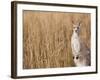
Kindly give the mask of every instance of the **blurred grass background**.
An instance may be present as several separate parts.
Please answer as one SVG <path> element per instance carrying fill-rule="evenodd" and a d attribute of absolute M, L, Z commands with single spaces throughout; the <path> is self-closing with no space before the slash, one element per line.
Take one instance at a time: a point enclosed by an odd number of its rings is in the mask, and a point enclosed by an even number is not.
<path fill-rule="evenodd" d="M 73 67 L 74 65 L 73 58 L 72 60 L 71 42 L 72 29 L 73 29 L 72 25 L 72 21 L 74 21 L 74 23 L 81 21 L 81 31 L 80 35 L 81 37 L 90 49 L 91 41 L 90 43 L 91 35 L 91 30 L 90 26 L 91 15 L 87 13 L 73 13 L 55 12 L 48 12 L 30 11 L 23 11 L 23 46 L 23 53 L 24 51 L 23 60 L 23 68 L 25 69 L 42 68 L 49 68 L 66 67 Z"/>

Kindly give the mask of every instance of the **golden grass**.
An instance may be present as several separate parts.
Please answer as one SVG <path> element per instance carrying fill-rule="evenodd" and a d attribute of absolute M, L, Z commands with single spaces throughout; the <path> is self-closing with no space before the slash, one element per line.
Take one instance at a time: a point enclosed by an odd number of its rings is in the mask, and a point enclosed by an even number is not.
<path fill-rule="evenodd" d="M 91 35 L 90 20 L 90 14 L 80 13 L 76 13 L 52 12 L 48 12 L 24 11 L 23 14 L 23 25 L 24 23 L 23 30 L 23 49 L 24 53 L 23 58 L 23 68 L 25 69 L 42 68 L 48 68 L 65 67 L 70 67 L 74 66 L 74 63 L 72 57 L 71 44 L 72 26 L 72 21 L 76 22 L 75 23 L 81 20 L 82 23 L 81 28 L 81 37 L 86 43 L 89 48 L 90 46 L 90 39 Z"/>

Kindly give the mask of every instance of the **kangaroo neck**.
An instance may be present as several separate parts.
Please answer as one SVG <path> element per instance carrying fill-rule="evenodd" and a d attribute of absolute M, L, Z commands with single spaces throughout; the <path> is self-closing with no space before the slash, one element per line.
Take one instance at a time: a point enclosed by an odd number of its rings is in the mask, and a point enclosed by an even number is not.
<path fill-rule="evenodd" d="M 73 34 L 74 35 L 78 37 L 79 35 L 80 34 L 74 31 Z"/>

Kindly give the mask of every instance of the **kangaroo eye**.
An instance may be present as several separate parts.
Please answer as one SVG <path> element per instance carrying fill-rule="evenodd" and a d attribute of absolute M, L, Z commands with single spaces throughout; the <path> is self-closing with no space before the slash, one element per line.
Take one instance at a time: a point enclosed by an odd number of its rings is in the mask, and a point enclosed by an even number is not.
<path fill-rule="evenodd" d="M 73 60 L 75 58 L 73 55 Z"/>
<path fill-rule="evenodd" d="M 77 59 L 79 59 L 78 55 L 76 58 Z"/>

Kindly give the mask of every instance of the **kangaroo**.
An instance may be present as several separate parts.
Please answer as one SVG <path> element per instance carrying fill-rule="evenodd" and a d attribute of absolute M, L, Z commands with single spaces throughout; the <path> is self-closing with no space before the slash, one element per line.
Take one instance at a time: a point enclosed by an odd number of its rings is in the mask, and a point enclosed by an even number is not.
<path fill-rule="evenodd" d="M 79 54 L 81 48 L 80 47 L 80 39 L 79 35 L 80 29 L 80 23 L 76 24 L 73 24 L 73 33 L 71 39 L 71 43 L 72 51 L 73 55 L 78 54 Z"/>
<path fill-rule="evenodd" d="M 76 66 L 89 66 L 91 62 L 90 61 L 90 50 L 82 40 L 81 41 L 79 34 L 80 36 L 80 22 L 76 24 L 73 24 L 73 31 L 71 39 L 71 43 L 73 58 L 74 62 Z"/>

